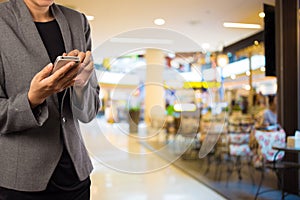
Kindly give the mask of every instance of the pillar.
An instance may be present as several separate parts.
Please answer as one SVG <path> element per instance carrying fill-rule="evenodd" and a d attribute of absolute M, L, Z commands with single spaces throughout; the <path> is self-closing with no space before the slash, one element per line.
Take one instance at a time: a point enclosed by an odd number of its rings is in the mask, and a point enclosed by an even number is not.
<path fill-rule="evenodd" d="M 164 119 L 165 111 L 165 102 L 163 80 L 163 74 L 165 63 L 165 57 L 164 52 L 158 49 L 147 49 L 145 56 L 147 66 L 146 69 L 145 92 L 145 107 L 144 118 L 146 123 L 150 126 L 151 121 L 154 120 Z"/>
<path fill-rule="evenodd" d="M 278 120 L 286 132 L 287 135 L 294 135 L 296 129 L 300 130 L 300 112 L 299 108 L 300 104 L 300 86 L 299 82 L 300 78 L 299 61 L 299 21 L 298 14 L 299 4 L 298 0 L 276 0 L 275 13 L 275 20 L 276 24 L 275 28 L 276 48 L 276 72 L 278 87 Z M 287 190 L 298 191 L 299 185 L 299 178 L 297 172 L 290 171 L 284 176 L 285 187 Z M 285 159 L 290 161 L 299 162 L 298 155 L 292 154 L 286 154 Z"/>

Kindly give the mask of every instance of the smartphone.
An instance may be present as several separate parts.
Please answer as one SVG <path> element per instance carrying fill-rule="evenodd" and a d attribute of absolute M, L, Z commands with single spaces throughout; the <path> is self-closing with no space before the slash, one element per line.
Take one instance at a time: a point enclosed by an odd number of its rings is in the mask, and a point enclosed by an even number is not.
<path fill-rule="evenodd" d="M 53 73 L 65 65 L 70 62 L 74 62 L 78 64 L 79 64 L 80 60 L 79 57 L 75 56 L 58 56 L 55 61 L 54 63 L 54 67 L 52 71 L 52 73 Z"/>

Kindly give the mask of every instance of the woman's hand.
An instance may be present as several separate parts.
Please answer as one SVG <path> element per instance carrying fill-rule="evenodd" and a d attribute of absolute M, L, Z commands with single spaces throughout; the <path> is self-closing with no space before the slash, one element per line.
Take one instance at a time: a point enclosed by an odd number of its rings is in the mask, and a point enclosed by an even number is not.
<path fill-rule="evenodd" d="M 77 75 L 80 68 L 79 65 L 75 67 L 74 68 L 75 62 L 70 62 L 56 71 L 55 73 L 51 74 L 51 73 L 53 69 L 53 64 L 51 63 L 49 64 L 45 67 L 38 73 L 34 76 L 31 82 L 30 87 L 28 94 L 28 98 L 31 108 L 34 108 L 44 102 L 46 98 L 67 88 L 73 85 L 74 85 L 75 80 L 74 79 Z"/>
<path fill-rule="evenodd" d="M 74 90 L 78 100 L 81 102 L 83 98 L 83 89 L 86 85 L 88 82 L 94 69 L 94 64 L 92 58 L 91 52 L 89 51 L 85 52 L 87 53 L 81 52 L 78 51 L 78 50 L 74 50 L 69 53 L 64 55 L 74 56 L 78 56 L 80 58 L 80 62 L 81 62 L 79 65 L 80 68 L 77 75 L 74 80 Z"/>
<path fill-rule="evenodd" d="M 68 53 L 69 54 L 64 53 L 63 56 L 78 56 L 80 59 L 80 63 L 77 65 L 75 65 L 75 62 L 71 62 L 62 67 L 56 71 L 52 75 L 51 73 L 53 69 L 53 63 L 48 64 L 45 68 L 35 75 L 31 82 L 30 88 L 28 94 L 28 99 L 32 109 L 44 102 L 46 98 L 67 88 L 71 86 L 75 86 L 75 90 L 78 96 L 81 96 L 81 89 L 87 84 L 90 77 L 94 69 L 94 64 L 92 60 L 92 56 L 90 50 L 85 53 L 77 50 L 74 50 Z"/>
<path fill-rule="evenodd" d="M 78 56 L 80 59 L 79 70 L 77 75 L 74 80 L 75 80 L 74 86 L 81 88 L 83 88 L 87 83 L 94 69 L 94 63 L 92 59 L 92 55 L 90 51 L 87 51 L 86 53 L 78 51 L 79 50 L 73 50 L 67 54 L 63 54 L 63 55 L 72 56 Z"/>

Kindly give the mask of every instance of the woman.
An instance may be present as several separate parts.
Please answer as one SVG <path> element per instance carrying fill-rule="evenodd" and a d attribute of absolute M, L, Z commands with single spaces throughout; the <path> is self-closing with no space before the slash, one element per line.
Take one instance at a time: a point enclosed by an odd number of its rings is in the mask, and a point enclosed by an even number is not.
<path fill-rule="evenodd" d="M 278 123 L 277 120 L 277 97 L 274 95 L 269 95 L 268 98 L 268 108 L 264 110 L 263 111 L 259 116 L 257 122 L 258 120 L 257 127 L 259 129 L 272 130 L 276 130 L 279 128 L 280 128 Z"/>
<path fill-rule="evenodd" d="M 270 95 L 269 97 L 268 95 L 268 100 L 269 108 L 265 110 L 264 115 L 263 126 L 272 126 L 277 124 L 277 100 L 276 96 L 274 96 Z"/>
<path fill-rule="evenodd" d="M 99 89 L 94 71 L 91 53 L 91 42 L 89 25 L 84 15 L 78 12 L 56 4 L 51 0 L 11 0 L 0 5 L 0 25 L 1 29 L 0 46 L 0 161 L 0 199 L 89 199 L 90 193 L 90 180 L 89 176 L 92 170 L 92 165 L 81 137 L 78 121 L 89 122 L 96 116 L 99 106 Z M 53 64 L 57 56 L 63 55 L 79 56 L 80 60 L 79 66 L 73 62 L 68 63 L 52 74 Z"/>

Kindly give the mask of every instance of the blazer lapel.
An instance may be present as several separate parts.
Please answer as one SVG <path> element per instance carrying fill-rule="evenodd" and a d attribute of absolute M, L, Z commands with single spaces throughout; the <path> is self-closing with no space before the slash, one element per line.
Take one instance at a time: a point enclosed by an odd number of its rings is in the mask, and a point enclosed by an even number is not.
<path fill-rule="evenodd" d="M 17 22 L 23 37 L 23 41 L 30 50 L 29 51 L 32 55 L 40 60 L 45 62 L 46 59 L 47 63 L 51 62 L 47 52 L 47 51 L 39 34 L 35 25 L 33 21 L 33 19 L 28 9 L 23 0 L 14 0 L 14 2 L 16 6 L 15 12 L 17 16 Z M 41 66 L 40 70 L 41 69 L 45 66 Z"/>
<path fill-rule="evenodd" d="M 53 4 L 51 7 L 52 14 L 53 14 L 55 18 L 59 25 L 60 29 L 62 33 L 63 38 L 66 51 L 67 52 L 71 52 L 69 51 L 73 50 L 72 44 L 72 40 L 71 35 L 70 28 L 67 20 L 61 11 L 56 4 Z"/>
<path fill-rule="evenodd" d="M 67 53 L 73 50 L 72 43 L 71 33 L 69 25 L 67 20 L 61 11 L 56 4 L 53 4 L 51 7 L 52 14 L 53 14 L 60 28 L 62 34 L 65 47 L 65 49 Z M 64 104 L 64 100 L 67 93 L 67 88 L 64 92 L 64 94 L 62 100 L 61 108 L 63 111 Z"/>

